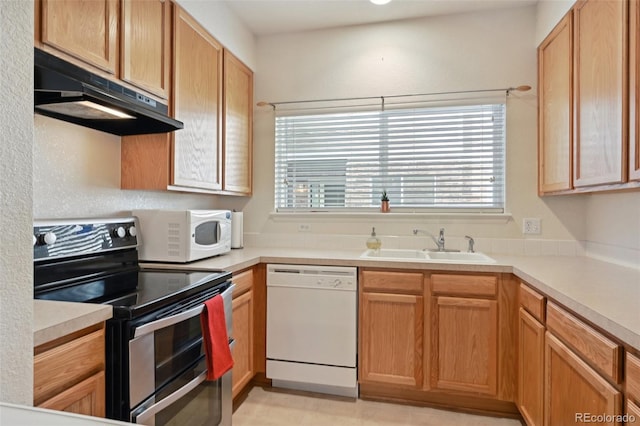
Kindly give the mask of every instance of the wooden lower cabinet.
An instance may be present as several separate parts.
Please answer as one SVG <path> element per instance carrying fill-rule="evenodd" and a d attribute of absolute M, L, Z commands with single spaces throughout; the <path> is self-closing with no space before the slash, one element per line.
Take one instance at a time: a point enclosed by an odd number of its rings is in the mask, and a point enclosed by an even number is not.
<path fill-rule="evenodd" d="M 628 418 L 627 424 L 637 424 L 640 420 L 640 407 L 628 398 L 626 404 L 626 409 L 625 413 L 627 414 L 627 420 Z"/>
<path fill-rule="evenodd" d="M 543 426 L 544 365 L 544 345 L 545 327 L 524 309 L 519 308 L 519 322 L 518 359 L 519 363 L 518 374 L 518 394 L 517 405 L 528 426 Z"/>
<path fill-rule="evenodd" d="M 103 324 L 99 324 L 34 348 L 34 406 L 99 417 L 105 417 L 105 340 Z"/>
<path fill-rule="evenodd" d="M 497 301 L 485 299 L 439 296 L 433 299 L 431 323 L 431 386 L 436 389 L 470 392 L 495 396 L 497 392 L 497 376 L 498 316 Z"/>
<path fill-rule="evenodd" d="M 105 417 L 105 376 L 104 372 L 100 372 L 75 385 L 37 406 L 42 408 L 100 417 Z"/>
<path fill-rule="evenodd" d="M 234 364 L 232 374 L 232 391 L 233 397 L 237 396 L 253 377 L 254 373 L 253 362 L 253 291 L 248 291 L 242 295 L 233 299 L 233 325 L 235 344 L 232 353 Z"/>
<path fill-rule="evenodd" d="M 421 388 L 423 379 L 423 297 L 418 295 L 369 292 L 362 292 L 360 299 L 360 321 L 359 382 L 364 383 L 370 382 L 396 385 L 412 388 Z"/>
<path fill-rule="evenodd" d="M 545 385 L 544 406 L 545 420 L 544 424 L 548 426 L 587 423 L 586 416 L 620 416 L 622 411 L 622 394 L 550 332 L 546 332 L 545 339 Z M 614 422 L 593 424 L 619 424 Z"/>
<path fill-rule="evenodd" d="M 517 363 L 515 341 L 517 333 L 517 287 L 508 276 L 503 278 L 500 274 L 452 273 L 425 271 L 369 269 L 363 267 L 360 271 L 359 292 L 359 374 L 360 394 L 361 398 L 409 402 L 415 404 L 467 410 L 480 413 L 490 413 L 512 417 L 518 416 L 515 404 Z"/>
<path fill-rule="evenodd" d="M 236 286 L 234 290 L 232 305 L 232 316 L 233 336 L 235 343 L 232 351 L 232 355 L 234 362 L 232 373 L 232 392 L 233 398 L 240 394 L 255 375 L 254 354 L 254 270 L 250 269 L 233 276 L 232 280 Z"/>

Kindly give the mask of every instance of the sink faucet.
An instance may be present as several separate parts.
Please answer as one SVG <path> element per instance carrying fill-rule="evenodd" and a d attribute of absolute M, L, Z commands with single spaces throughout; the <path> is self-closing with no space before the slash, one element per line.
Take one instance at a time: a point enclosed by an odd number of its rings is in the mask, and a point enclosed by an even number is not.
<path fill-rule="evenodd" d="M 445 247 L 444 228 L 440 228 L 439 235 L 437 239 L 434 235 L 427 231 L 419 229 L 413 229 L 413 234 L 416 235 L 419 233 L 423 233 L 430 237 L 433 240 L 437 247 L 437 250 L 441 252 L 445 251 Z"/>
<path fill-rule="evenodd" d="M 469 236 L 465 236 L 465 237 L 468 241 L 468 252 L 472 253 L 476 252 L 474 250 L 474 240 L 473 238 Z"/>

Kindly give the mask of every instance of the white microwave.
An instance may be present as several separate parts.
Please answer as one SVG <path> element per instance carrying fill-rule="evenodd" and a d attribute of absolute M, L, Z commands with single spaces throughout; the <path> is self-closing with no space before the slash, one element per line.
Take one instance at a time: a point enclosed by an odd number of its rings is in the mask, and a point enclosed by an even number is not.
<path fill-rule="evenodd" d="M 132 215 L 138 217 L 141 244 L 139 248 L 139 259 L 143 261 L 153 261 L 185 263 L 230 252 L 231 248 L 231 212 L 227 210 L 165 210 L 149 209 L 147 210 L 133 210 Z"/>

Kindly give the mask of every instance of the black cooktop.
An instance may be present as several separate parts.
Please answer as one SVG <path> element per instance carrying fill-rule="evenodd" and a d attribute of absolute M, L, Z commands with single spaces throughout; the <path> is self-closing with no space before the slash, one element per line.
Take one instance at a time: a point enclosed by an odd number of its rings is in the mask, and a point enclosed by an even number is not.
<path fill-rule="evenodd" d="M 186 299 L 193 295 L 224 285 L 231 277 L 231 273 L 225 272 L 214 272 L 179 270 L 153 269 L 138 269 L 92 278 L 84 279 L 68 285 L 53 286 L 43 289 L 36 288 L 34 296 L 37 299 L 75 302 L 109 304 L 113 306 L 114 318 L 132 319 L 163 307 Z"/>
<path fill-rule="evenodd" d="M 96 220 L 60 220 L 34 223 L 34 298 L 38 299 L 90 303 L 111 304 L 114 309 L 114 318 L 133 319 L 172 304 L 181 303 L 203 292 L 212 295 L 217 287 L 224 288 L 231 277 L 231 273 L 220 271 L 198 271 L 192 270 L 141 268 L 138 263 L 136 222 L 134 218 Z"/>

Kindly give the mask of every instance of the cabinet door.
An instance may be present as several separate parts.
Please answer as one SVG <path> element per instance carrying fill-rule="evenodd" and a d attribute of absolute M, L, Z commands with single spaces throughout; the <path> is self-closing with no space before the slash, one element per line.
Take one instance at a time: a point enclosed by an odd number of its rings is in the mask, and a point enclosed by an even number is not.
<path fill-rule="evenodd" d="M 411 388 L 421 388 L 423 379 L 423 297 L 414 295 L 375 293 L 362 292 L 360 303 L 360 322 L 359 381 L 366 383 L 379 383 L 399 385 Z"/>
<path fill-rule="evenodd" d="M 253 130 L 252 126 L 253 120 L 253 72 L 229 52 L 225 49 L 224 54 L 224 157 L 225 161 L 224 174 L 224 190 L 250 196 L 252 190 L 252 142 Z"/>
<path fill-rule="evenodd" d="M 222 46 L 188 14 L 176 5 L 174 11 L 174 64 L 173 83 L 174 117 L 184 123 L 184 129 L 173 132 L 173 185 L 206 190 L 218 190 L 222 189 L 222 71 Z"/>
<path fill-rule="evenodd" d="M 621 414 L 621 393 L 612 386 L 583 361 L 572 351 L 548 331 L 545 338 L 545 402 L 544 406 L 545 420 L 544 424 L 548 426 L 559 425 L 566 425 L 586 422 L 584 416 L 589 415 L 597 415 L 616 416 Z M 619 424 L 612 422 L 599 424 Z"/>
<path fill-rule="evenodd" d="M 98 417 L 105 417 L 105 377 L 104 370 L 67 389 L 37 406 L 43 408 L 61 411 Z"/>
<path fill-rule="evenodd" d="M 121 21 L 122 32 L 121 55 L 121 79 L 137 86 L 164 99 L 168 98 L 170 79 L 170 38 L 171 34 L 169 1 L 164 0 L 122 0 Z"/>
<path fill-rule="evenodd" d="M 432 310 L 431 339 L 431 384 L 432 388 L 480 393 L 495 396 L 497 392 L 497 319 L 497 302 L 493 300 L 440 296 L 434 298 Z"/>
<path fill-rule="evenodd" d="M 50 47 L 65 53 L 111 74 L 115 74 L 117 69 L 118 43 L 118 0 L 41 0 L 41 41 L 45 47 Z"/>
<path fill-rule="evenodd" d="M 574 142 L 574 186 L 579 187 L 592 185 L 624 182 L 626 178 L 627 115 L 625 106 L 627 91 L 627 1 L 582 0 L 575 6 L 574 23 L 574 66 L 575 74 L 574 85 L 575 119 Z"/>
<path fill-rule="evenodd" d="M 570 11 L 543 42 L 538 49 L 539 109 L 539 190 L 541 194 L 549 192 L 571 189 L 572 107 L 571 89 L 572 81 L 572 15 Z"/>
<path fill-rule="evenodd" d="M 234 363 L 232 375 L 232 394 L 234 398 L 245 386 L 253 377 L 254 372 L 253 361 L 253 291 L 249 291 L 236 298 L 233 299 L 232 305 L 233 337 L 235 341 L 235 345 L 232 352 Z"/>
<path fill-rule="evenodd" d="M 630 0 L 629 9 L 629 80 L 629 108 L 630 110 L 629 119 L 629 180 L 640 180 L 640 7 L 639 0 Z"/>
<path fill-rule="evenodd" d="M 543 422 L 543 389 L 544 377 L 543 373 L 544 363 L 544 339 L 545 327 L 521 307 L 519 311 L 518 378 L 518 407 L 528 426 L 541 426 Z"/>

